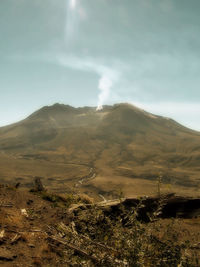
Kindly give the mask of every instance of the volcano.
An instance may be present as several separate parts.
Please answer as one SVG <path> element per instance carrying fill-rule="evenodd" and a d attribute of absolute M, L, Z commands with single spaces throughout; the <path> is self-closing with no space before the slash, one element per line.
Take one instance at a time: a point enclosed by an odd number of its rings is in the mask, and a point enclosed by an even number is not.
<path fill-rule="evenodd" d="M 200 168 L 200 133 L 187 128 L 171 119 L 149 113 L 132 105 L 123 103 L 110 106 L 104 106 L 102 110 L 96 111 L 96 107 L 87 107 L 75 108 L 69 105 L 57 104 L 41 108 L 22 121 L 5 127 L 0 127 L 0 157 L 1 161 L 0 172 L 0 182 L 12 183 L 19 182 L 24 186 L 31 186 L 33 177 L 40 176 L 45 186 L 60 192 L 76 189 L 90 194 L 111 197 L 123 191 L 125 195 L 141 195 L 155 193 L 158 179 L 162 186 L 163 190 L 177 190 L 186 194 L 197 192 L 200 184 L 199 172 Z"/>

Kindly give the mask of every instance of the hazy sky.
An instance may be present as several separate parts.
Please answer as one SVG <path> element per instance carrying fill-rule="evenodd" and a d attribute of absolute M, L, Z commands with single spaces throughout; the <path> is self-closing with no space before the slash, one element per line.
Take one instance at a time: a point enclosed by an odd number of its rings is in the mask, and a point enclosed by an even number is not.
<path fill-rule="evenodd" d="M 200 0 L 54 0 L 0 0 L 0 125 L 4 125 L 23 118 L 42 106 L 58 102 L 75 106 L 110 104 L 118 102 L 130 102 L 151 112 L 173 118 L 189 127 L 200 130 L 200 59 Z"/>

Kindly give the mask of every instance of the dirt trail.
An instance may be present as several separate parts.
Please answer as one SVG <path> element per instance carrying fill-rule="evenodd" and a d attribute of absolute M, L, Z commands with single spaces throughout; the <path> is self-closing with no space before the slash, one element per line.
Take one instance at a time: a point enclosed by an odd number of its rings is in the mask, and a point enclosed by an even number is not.
<path fill-rule="evenodd" d="M 95 168 L 93 167 L 91 167 L 90 170 L 89 174 L 81 178 L 75 185 L 75 187 L 79 187 L 88 182 L 94 179 L 95 179 L 96 175 L 97 175 L 96 172 Z"/>

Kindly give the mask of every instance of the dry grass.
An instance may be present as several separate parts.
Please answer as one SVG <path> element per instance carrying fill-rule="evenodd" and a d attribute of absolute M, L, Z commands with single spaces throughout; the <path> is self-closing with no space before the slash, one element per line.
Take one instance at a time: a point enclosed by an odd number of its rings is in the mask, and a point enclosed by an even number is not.
<path fill-rule="evenodd" d="M 4 199 L 4 204 L 8 203 L 12 203 L 12 207 L 7 208 L 3 206 L 0 210 L 0 231 L 5 230 L 5 235 L 0 244 L 0 253 L 2 247 L 9 249 L 9 253 L 13 255 L 17 255 L 9 266 L 17 266 L 21 264 L 25 266 L 68 266 L 68 264 L 72 266 L 107 266 L 139 266 L 143 267 L 150 266 L 177 266 L 182 262 L 180 266 L 199 266 L 195 261 L 198 255 L 199 251 L 195 246 L 200 242 L 200 237 L 198 234 L 200 227 L 200 219 L 157 219 L 155 215 L 151 215 L 152 222 L 148 223 L 143 223 L 137 219 L 137 214 L 138 208 L 133 209 L 124 207 L 121 205 L 119 210 L 114 212 L 110 210 L 109 206 L 96 206 L 91 199 L 84 195 L 65 194 L 65 197 L 46 192 L 38 194 L 28 192 L 27 190 L 17 189 L 12 190 L 8 187 L 2 187 L 0 190 L 0 197 Z M 77 203 L 82 205 L 70 211 L 70 204 L 74 205 Z M 23 215 L 20 209 L 26 209 L 28 216 Z M 52 237 L 55 237 L 57 241 L 53 241 Z"/>

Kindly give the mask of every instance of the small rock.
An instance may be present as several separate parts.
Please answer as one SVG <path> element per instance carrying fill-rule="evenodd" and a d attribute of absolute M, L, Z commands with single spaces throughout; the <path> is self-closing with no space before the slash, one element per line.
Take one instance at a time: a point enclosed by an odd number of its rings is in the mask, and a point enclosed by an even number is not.
<path fill-rule="evenodd" d="M 21 239 L 21 235 L 17 234 L 12 238 L 11 243 L 11 244 L 15 244 L 16 243 Z"/>
<path fill-rule="evenodd" d="M 0 239 L 3 239 L 5 234 L 5 230 L 1 230 L 3 231 L 0 231 Z"/>
<path fill-rule="evenodd" d="M 21 214 L 26 217 L 28 217 L 28 213 L 27 213 L 26 209 L 21 209 Z"/>

